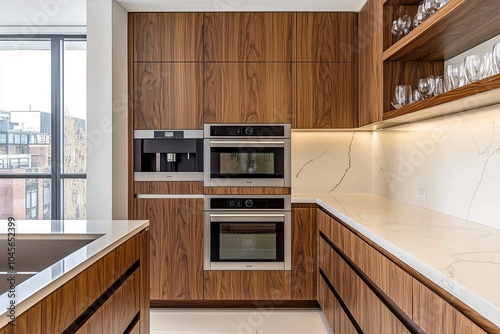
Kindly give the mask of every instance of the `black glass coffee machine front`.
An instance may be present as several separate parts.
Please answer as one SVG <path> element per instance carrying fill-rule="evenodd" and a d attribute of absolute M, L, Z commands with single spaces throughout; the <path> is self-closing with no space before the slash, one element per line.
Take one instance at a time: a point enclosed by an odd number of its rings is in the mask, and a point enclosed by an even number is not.
<path fill-rule="evenodd" d="M 134 130 L 134 181 L 203 181 L 203 130 Z"/>

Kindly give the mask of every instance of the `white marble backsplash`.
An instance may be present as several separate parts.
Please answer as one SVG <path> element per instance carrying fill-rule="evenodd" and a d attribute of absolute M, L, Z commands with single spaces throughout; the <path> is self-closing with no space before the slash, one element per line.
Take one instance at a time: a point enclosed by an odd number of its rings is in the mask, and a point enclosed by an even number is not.
<path fill-rule="evenodd" d="M 475 222 L 500 228 L 500 106 L 495 106 L 447 117 L 374 132 L 372 145 L 373 173 L 373 193 Z"/>
<path fill-rule="evenodd" d="M 348 192 L 357 193 L 371 192 L 372 187 L 371 168 L 372 159 L 370 149 L 373 135 L 369 132 L 303 132 L 293 131 L 292 136 L 292 188 L 294 193 L 344 193 Z"/>
<path fill-rule="evenodd" d="M 294 193 L 372 193 L 500 229 L 500 105 L 464 113 L 387 129 L 382 131 L 368 132 L 339 131 L 335 132 L 306 132 L 294 131 L 292 135 L 292 187 Z"/>

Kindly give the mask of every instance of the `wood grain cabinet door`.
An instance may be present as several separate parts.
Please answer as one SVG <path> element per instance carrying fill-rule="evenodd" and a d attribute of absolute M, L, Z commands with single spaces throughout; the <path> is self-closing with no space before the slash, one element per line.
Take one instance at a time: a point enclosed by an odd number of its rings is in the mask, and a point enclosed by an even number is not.
<path fill-rule="evenodd" d="M 291 284 L 291 291 L 292 299 L 299 300 L 312 300 L 316 299 L 317 262 L 316 263 L 317 240 L 316 208 L 293 208 L 292 213 L 292 261 Z"/>
<path fill-rule="evenodd" d="M 291 63 L 206 63 L 204 74 L 204 123 L 291 123 Z"/>
<path fill-rule="evenodd" d="M 353 62 L 354 41 L 355 42 L 354 36 L 356 20 L 356 13 L 297 13 L 297 61 L 316 62 Z"/>
<path fill-rule="evenodd" d="M 202 129 L 202 64 L 198 63 L 139 63 L 134 65 L 134 87 L 133 96 L 134 100 L 133 109 L 134 129 Z"/>
<path fill-rule="evenodd" d="M 133 33 L 134 53 L 133 58 L 134 62 L 155 62 L 178 61 L 190 61 L 201 62 L 203 57 L 203 36 L 202 32 L 203 26 L 203 14 L 199 13 L 132 13 L 129 21 L 132 25 Z"/>
<path fill-rule="evenodd" d="M 329 128 L 349 128 L 354 127 L 354 105 L 353 68 L 351 63 L 310 63 L 297 63 L 297 88 L 296 92 L 297 102 L 296 118 L 294 128 L 306 129 Z"/>
<path fill-rule="evenodd" d="M 150 276 L 151 300 L 198 300 L 203 298 L 203 199 L 175 198 L 168 199 L 135 199 L 135 219 L 148 219 L 150 223 L 151 242 L 150 246 L 151 252 L 150 263 L 151 267 Z"/>
<path fill-rule="evenodd" d="M 253 62 L 290 61 L 292 54 L 292 13 L 204 13 L 204 39 L 205 47 L 204 60 L 208 62 L 248 61 Z"/>

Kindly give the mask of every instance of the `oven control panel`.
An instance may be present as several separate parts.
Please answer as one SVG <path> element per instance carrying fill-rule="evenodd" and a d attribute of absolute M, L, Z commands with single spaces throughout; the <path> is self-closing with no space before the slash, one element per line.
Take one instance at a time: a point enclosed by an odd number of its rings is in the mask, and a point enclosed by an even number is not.
<path fill-rule="evenodd" d="M 243 209 L 247 210 L 260 209 L 285 209 L 285 198 L 231 198 L 225 197 L 221 198 L 219 197 L 217 198 L 210 198 L 210 209 Z"/>
<path fill-rule="evenodd" d="M 274 126 L 250 125 L 252 126 L 244 125 L 229 126 L 221 125 L 211 125 L 210 128 L 209 135 L 211 138 L 216 137 L 287 137 L 285 131 L 285 126 L 278 125 Z"/>

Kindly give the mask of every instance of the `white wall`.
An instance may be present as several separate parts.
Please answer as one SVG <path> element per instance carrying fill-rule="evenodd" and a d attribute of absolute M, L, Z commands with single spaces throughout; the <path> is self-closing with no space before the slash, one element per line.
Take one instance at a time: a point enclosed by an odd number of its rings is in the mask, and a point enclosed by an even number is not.
<path fill-rule="evenodd" d="M 87 13 L 88 87 L 88 116 L 87 131 L 88 135 L 87 192 L 87 219 L 118 219 L 127 217 L 127 203 L 126 199 L 127 187 L 127 141 L 122 139 L 127 137 L 126 101 L 127 91 L 127 72 L 126 59 L 127 55 L 126 40 L 126 12 L 112 0 L 87 0 Z"/>

